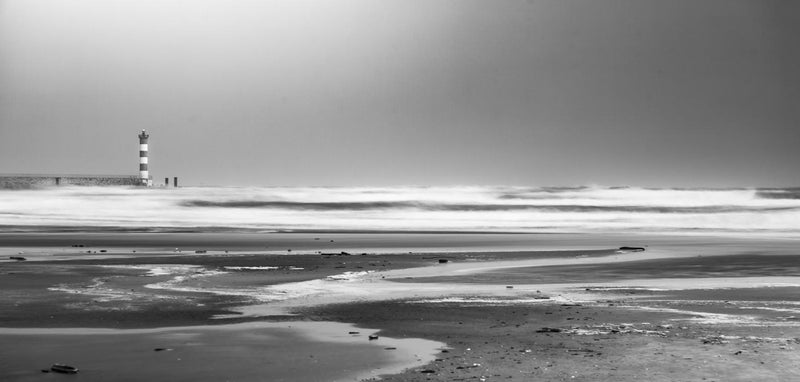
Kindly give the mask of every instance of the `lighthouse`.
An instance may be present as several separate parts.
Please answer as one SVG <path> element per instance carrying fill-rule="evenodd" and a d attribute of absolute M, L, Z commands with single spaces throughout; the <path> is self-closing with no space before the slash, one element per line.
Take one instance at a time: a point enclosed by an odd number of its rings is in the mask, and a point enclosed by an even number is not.
<path fill-rule="evenodd" d="M 139 167 L 139 176 L 141 184 L 147 186 L 151 185 L 150 177 L 148 170 L 148 140 L 149 136 L 144 129 L 143 129 L 139 137 L 140 148 L 139 152 L 140 156 Z"/>

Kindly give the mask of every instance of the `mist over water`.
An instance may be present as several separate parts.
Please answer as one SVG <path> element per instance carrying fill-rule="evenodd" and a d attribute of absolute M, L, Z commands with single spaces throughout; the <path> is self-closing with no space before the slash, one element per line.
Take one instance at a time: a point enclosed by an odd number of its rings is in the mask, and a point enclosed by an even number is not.
<path fill-rule="evenodd" d="M 743 234 L 793 236 L 800 233 L 800 189 L 662 189 L 583 187 L 568 188 L 492 187 L 419 187 L 359 188 L 296 187 L 248 188 L 216 187 L 155 188 L 69 187 L 32 190 L 0 190 L 0 224 L 7 230 L 41 231 L 71 229 L 114 229 L 140 231 L 315 230 L 372 231 L 566 232 Z"/>

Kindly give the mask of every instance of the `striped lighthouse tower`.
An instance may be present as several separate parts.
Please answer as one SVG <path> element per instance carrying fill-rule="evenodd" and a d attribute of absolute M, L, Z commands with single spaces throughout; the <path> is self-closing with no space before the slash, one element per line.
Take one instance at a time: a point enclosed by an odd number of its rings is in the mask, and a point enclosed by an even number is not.
<path fill-rule="evenodd" d="M 139 152 L 140 154 L 139 173 L 139 177 L 142 185 L 148 186 L 151 184 L 150 179 L 148 168 L 148 140 L 149 136 L 144 129 L 138 137 L 139 137 L 140 148 Z"/>

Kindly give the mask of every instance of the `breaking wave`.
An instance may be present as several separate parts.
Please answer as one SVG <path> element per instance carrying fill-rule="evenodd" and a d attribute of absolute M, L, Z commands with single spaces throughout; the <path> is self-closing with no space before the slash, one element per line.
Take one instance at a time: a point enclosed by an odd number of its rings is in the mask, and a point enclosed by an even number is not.
<path fill-rule="evenodd" d="M 428 231 L 513 232 L 659 232 L 742 233 L 790 235 L 800 234 L 800 188 L 728 189 L 649 189 L 629 187 L 399 187 L 373 188 L 278 187 L 256 188 L 214 187 L 159 188 L 64 187 L 36 190 L 0 190 L 0 223 L 5 229 L 42 230 L 99 229 L 129 231 L 185 230 L 194 231 L 259 230 Z"/>
<path fill-rule="evenodd" d="M 768 207 L 726 206 L 695 206 L 691 207 L 675 206 L 625 206 L 576 205 L 498 204 L 446 204 L 407 202 L 367 202 L 363 203 L 345 202 L 341 203 L 333 202 L 325 203 L 303 202 L 269 201 L 222 201 L 216 202 L 201 200 L 184 201 L 184 206 L 195 207 L 246 208 L 263 208 L 324 211 L 347 210 L 357 211 L 372 210 L 403 209 L 416 209 L 434 211 L 504 211 L 527 210 L 546 212 L 647 212 L 660 213 L 722 213 L 760 211 L 779 211 L 798 210 L 800 207 L 794 206 Z"/>
<path fill-rule="evenodd" d="M 767 199 L 792 199 L 796 200 L 800 199 L 800 188 L 790 188 L 786 189 L 762 189 L 757 191 L 756 194 L 757 197 Z"/>

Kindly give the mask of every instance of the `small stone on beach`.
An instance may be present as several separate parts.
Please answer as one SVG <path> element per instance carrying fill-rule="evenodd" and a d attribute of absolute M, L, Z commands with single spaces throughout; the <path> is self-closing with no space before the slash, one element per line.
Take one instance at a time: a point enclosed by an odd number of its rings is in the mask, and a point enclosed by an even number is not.
<path fill-rule="evenodd" d="M 544 327 L 535 331 L 538 333 L 558 333 L 562 331 L 562 330 L 558 328 L 554 328 Z"/>

